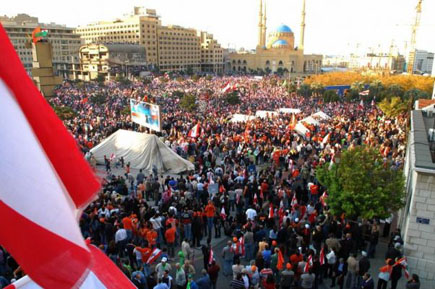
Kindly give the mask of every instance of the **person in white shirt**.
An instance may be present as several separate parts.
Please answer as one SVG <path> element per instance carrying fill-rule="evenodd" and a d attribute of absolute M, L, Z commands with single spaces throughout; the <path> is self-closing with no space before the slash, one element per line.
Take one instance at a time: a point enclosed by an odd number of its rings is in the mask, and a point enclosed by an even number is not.
<path fill-rule="evenodd" d="M 254 220 L 257 215 L 257 214 L 256 210 L 250 207 L 250 208 L 247 209 L 246 212 L 247 219 Z"/>
<path fill-rule="evenodd" d="M 120 257 L 123 257 L 127 243 L 127 231 L 124 229 L 122 224 L 121 224 L 115 234 L 115 243 L 117 244 L 119 251 Z"/>

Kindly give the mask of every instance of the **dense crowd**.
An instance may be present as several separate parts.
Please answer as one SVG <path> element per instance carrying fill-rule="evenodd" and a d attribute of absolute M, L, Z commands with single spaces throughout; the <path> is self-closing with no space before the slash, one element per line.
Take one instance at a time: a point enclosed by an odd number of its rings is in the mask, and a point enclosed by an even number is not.
<path fill-rule="evenodd" d="M 402 239 L 399 231 L 389 232 L 390 219 L 353 221 L 330 213 L 327 204 L 327 189 L 318 183 L 315 173 L 317 166 L 334 163 L 336 157 L 343 150 L 362 144 L 379 149 L 386 165 L 394 169 L 403 168 L 407 115 L 388 120 L 375 105 L 355 103 L 324 103 L 315 97 L 305 98 L 288 92 L 282 80 L 271 78 L 256 79 L 245 77 L 176 80 L 156 78 L 146 85 L 138 81 L 125 86 L 115 83 L 78 85 L 66 82 L 50 101 L 54 106 L 70 106 L 76 114 L 64 122 L 84 153 L 118 129 L 140 130 L 125 111 L 131 98 L 153 102 L 161 106 L 162 130 L 159 134 L 170 148 L 195 164 L 195 170 L 177 176 L 163 175 L 159 172 L 133 172 L 123 159 L 106 159 L 103 187 L 98 199 L 87 208 L 80 220 L 81 232 L 103 250 L 139 288 L 159 289 L 170 288 L 217 288 L 219 275 L 229 279 L 225 288 L 319 288 L 321 283 L 342 288 L 375 288 L 373 277 L 369 275 L 370 259 L 374 257 L 379 238 L 383 236 L 391 238 L 384 268 L 379 268 L 378 289 L 386 288 L 388 281 L 394 289 L 403 272 Z M 309 132 L 301 136 L 292 127 L 293 114 L 279 114 L 240 123 L 229 121 L 234 113 L 253 115 L 259 110 L 275 111 L 280 108 L 298 108 L 302 112 L 294 116 L 299 120 L 322 110 L 330 119 L 317 119 L 319 125 L 305 124 Z M 6 252 L 2 252 L 0 272 L 6 277 L 19 276 L 18 266 Z M 198 108 L 193 112 L 185 111 L 179 106 L 181 94 L 191 94 L 197 96 Z M 223 89 L 229 83 L 237 88 L 241 102 L 237 105 L 227 105 Z M 228 242 L 222 251 L 213 250 L 212 242 L 218 238 Z M 198 138 L 188 138 L 188 132 L 197 124 L 201 125 L 201 132 Z M 419 288 L 418 276 L 412 275 L 406 288 Z M 203 261 L 202 271 L 198 275 L 194 264 L 201 256 Z M 384 224 L 380 233 L 380 221 Z"/>

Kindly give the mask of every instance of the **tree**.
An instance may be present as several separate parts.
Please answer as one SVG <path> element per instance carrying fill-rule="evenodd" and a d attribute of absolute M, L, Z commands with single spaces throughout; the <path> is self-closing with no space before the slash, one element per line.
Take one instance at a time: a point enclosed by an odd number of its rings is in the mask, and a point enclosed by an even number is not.
<path fill-rule="evenodd" d="M 230 105 L 236 105 L 241 103 L 240 96 L 239 98 L 239 93 L 238 91 L 234 91 L 232 92 L 227 94 L 226 97 L 226 102 Z"/>
<path fill-rule="evenodd" d="M 192 66 L 188 66 L 186 70 L 186 74 L 190 76 L 192 76 L 194 72 L 193 73 L 193 69 Z"/>
<path fill-rule="evenodd" d="M 362 90 L 363 92 L 364 87 L 364 83 L 360 81 L 357 81 L 351 84 L 351 90 L 352 90 L 358 93 L 359 94 Z"/>
<path fill-rule="evenodd" d="M 370 219 L 375 217 L 386 218 L 392 213 L 403 207 L 405 194 L 404 187 L 404 178 L 402 170 L 395 170 L 384 165 L 382 157 L 376 149 L 364 146 L 360 146 L 344 151 L 341 155 L 340 162 L 333 164 L 331 168 L 329 164 L 325 164 L 316 171 L 316 175 L 321 184 L 327 187 L 328 193 L 327 203 L 331 211 L 335 215 L 341 215 L 343 212 L 347 216 L 354 219 L 360 217 L 366 219 Z"/>
<path fill-rule="evenodd" d="M 325 92 L 324 90 L 323 96 L 324 102 L 328 103 L 331 102 L 336 102 L 340 100 L 340 99 L 337 93 L 333 90 L 326 90 Z"/>
<path fill-rule="evenodd" d="M 127 78 L 126 78 L 123 76 L 118 76 L 114 79 L 122 85 L 130 85 L 131 83 L 131 81 Z"/>
<path fill-rule="evenodd" d="M 379 107 L 387 117 L 392 118 L 393 118 L 407 111 L 409 107 L 409 103 L 408 101 L 404 101 L 399 97 L 393 97 L 390 99 L 386 98 L 382 100 L 379 104 Z"/>
<path fill-rule="evenodd" d="M 387 88 L 387 92 L 390 97 L 403 97 L 404 93 L 404 90 L 399 85 L 395 84 L 393 84 Z"/>
<path fill-rule="evenodd" d="M 102 74 L 98 74 L 97 78 L 95 79 L 100 85 L 103 84 L 104 84 L 105 80 L 105 76 Z"/>
<path fill-rule="evenodd" d="M 419 90 L 420 89 L 411 89 L 407 91 L 406 91 L 403 98 L 404 100 L 415 101 L 419 99 L 429 99 L 430 97 L 430 96 L 427 92 Z"/>
<path fill-rule="evenodd" d="M 307 84 L 302 84 L 299 88 L 297 92 L 298 92 L 298 94 L 306 98 L 310 97 L 312 92 L 310 86 Z"/>
<path fill-rule="evenodd" d="M 193 95 L 185 95 L 181 98 L 180 103 L 180 107 L 189 112 L 191 112 L 195 110 L 196 108 L 196 97 Z"/>
<path fill-rule="evenodd" d="M 74 118 L 77 114 L 76 113 L 71 107 L 65 106 L 52 106 L 53 109 L 57 115 L 61 120 L 66 120 Z"/>
<path fill-rule="evenodd" d="M 320 96 L 325 91 L 324 87 L 321 83 L 315 82 L 313 82 L 310 87 L 316 97 Z"/>

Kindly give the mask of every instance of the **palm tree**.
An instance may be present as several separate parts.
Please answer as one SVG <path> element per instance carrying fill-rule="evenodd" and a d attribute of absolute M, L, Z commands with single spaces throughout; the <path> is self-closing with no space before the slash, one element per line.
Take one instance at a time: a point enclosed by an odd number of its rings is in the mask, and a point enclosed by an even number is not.
<path fill-rule="evenodd" d="M 363 91 L 364 87 L 364 83 L 360 81 L 357 81 L 351 84 L 351 90 L 356 91 L 354 92 L 361 93 L 359 92 Z"/>
<path fill-rule="evenodd" d="M 324 90 L 324 86 L 321 83 L 317 82 L 313 82 L 310 87 L 312 90 L 315 96 L 317 97 L 322 94 Z"/>

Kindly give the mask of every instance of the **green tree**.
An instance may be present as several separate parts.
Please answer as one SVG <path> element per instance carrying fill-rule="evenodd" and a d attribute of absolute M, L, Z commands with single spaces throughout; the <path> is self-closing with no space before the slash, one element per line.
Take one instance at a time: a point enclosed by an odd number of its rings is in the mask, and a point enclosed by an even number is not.
<path fill-rule="evenodd" d="M 192 66 L 188 66 L 186 70 L 186 74 L 190 76 L 192 76 L 194 74 Z"/>
<path fill-rule="evenodd" d="M 387 218 L 391 213 L 396 211 L 403 207 L 405 194 L 404 187 L 404 178 L 402 170 L 394 170 L 384 166 L 382 157 L 376 149 L 363 146 L 359 146 L 352 149 L 345 151 L 341 154 L 340 162 L 329 167 L 328 163 L 316 170 L 316 175 L 321 184 L 327 187 L 329 195 L 327 199 L 327 203 L 334 215 L 340 215 L 344 213 L 349 217 L 355 219 L 359 217 L 366 219 L 370 219 L 374 217 Z"/>
<path fill-rule="evenodd" d="M 103 84 L 104 84 L 105 80 L 105 76 L 102 74 L 98 74 L 97 78 L 95 79 L 100 85 Z"/>
<path fill-rule="evenodd" d="M 427 92 L 419 90 L 420 89 L 411 89 L 407 91 L 406 91 L 403 98 L 405 100 L 415 101 L 419 99 L 429 99 L 430 97 L 430 96 Z"/>
<path fill-rule="evenodd" d="M 409 106 L 409 102 L 408 101 L 404 101 L 399 97 L 393 97 L 390 99 L 386 98 L 381 101 L 378 106 L 388 118 L 393 118 L 408 110 Z"/>
<path fill-rule="evenodd" d="M 316 97 L 321 95 L 325 91 L 324 87 L 321 83 L 317 82 L 313 82 L 310 86 L 311 89 Z"/>
<path fill-rule="evenodd" d="M 227 94 L 225 99 L 228 104 L 231 105 L 236 105 L 241 103 L 241 101 L 239 96 L 239 92 L 238 91 L 234 91 L 232 92 Z"/>
<path fill-rule="evenodd" d="M 337 93 L 333 90 L 325 90 L 323 94 L 323 96 L 324 102 L 328 103 L 331 102 L 336 102 L 340 100 L 340 99 Z"/>
<path fill-rule="evenodd" d="M 312 91 L 310 87 L 311 86 L 307 84 L 304 84 L 300 85 L 300 86 L 298 90 L 297 89 L 298 94 L 306 98 L 310 97 L 312 93 Z"/>
<path fill-rule="evenodd" d="M 391 84 L 387 89 L 387 93 L 389 96 L 390 97 L 403 97 L 404 93 L 404 91 L 401 86 L 400 86 L 397 84 Z"/>
<path fill-rule="evenodd" d="M 131 81 L 127 78 L 126 78 L 123 76 L 120 75 L 118 76 L 114 79 L 122 85 L 130 85 L 131 83 Z"/>
<path fill-rule="evenodd" d="M 196 108 L 196 97 L 193 95 L 184 95 L 180 100 L 180 107 L 189 112 L 193 112 Z"/>
<path fill-rule="evenodd" d="M 66 120 L 74 118 L 77 114 L 71 107 L 65 106 L 52 106 L 53 109 L 57 115 L 61 120 Z"/>

